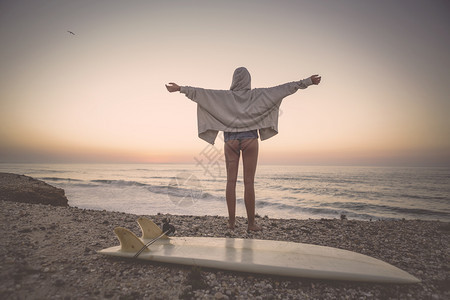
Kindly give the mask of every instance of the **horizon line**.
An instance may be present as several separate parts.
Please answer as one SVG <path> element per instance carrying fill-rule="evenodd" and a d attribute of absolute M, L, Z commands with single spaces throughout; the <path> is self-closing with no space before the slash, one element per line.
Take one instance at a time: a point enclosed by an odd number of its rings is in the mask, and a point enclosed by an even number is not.
<path fill-rule="evenodd" d="M 450 162 L 442 163 L 441 164 L 435 163 L 403 163 L 395 164 L 387 162 L 383 163 L 324 163 L 284 162 L 274 163 L 276 162 L 262 162 L 257 164 L 260 166 L 294 166 L 317 167 L 376 167 L 385 168 L 389 167 L 402 168 L 450 168 Z M 128 162 L 124 161 L 108 162 L 78 161 L 48 161 L 18 162 L 14 162 L 0 161 L 0 165 L 12 164 L 13 165 L 25 164 L 34 165 L 44 164 L 53 165 L 63 164 L 70 165 L 197 165 L 201 167 L 198 163 L 194 162 Z"/>

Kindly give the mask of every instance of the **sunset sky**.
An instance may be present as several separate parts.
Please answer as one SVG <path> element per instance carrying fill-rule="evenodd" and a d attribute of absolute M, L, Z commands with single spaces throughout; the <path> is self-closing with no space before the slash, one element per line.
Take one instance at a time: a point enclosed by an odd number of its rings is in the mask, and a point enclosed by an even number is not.
<path fill-rule="evenodd" d="M 446 0 L 411 0 L 247 1 L 69 1 L 0 1 L 0 162 L 144 162 L 193 163 L 208 144 L 197 137 L 196 105 L 182 94 L 167 92 L 164 85 L 169 82 L 213 89 L 229 89 L 234 69 L 245 65 L 252 75 L 252 87 L 268 87 L 318 74 L 322 75 L 322 84 L 298 92 L 282 101 L 278 136 L 260 143 L 260 162 L 291 164 L 416 165 L 450 166 L 450 2 Z M 221 151 L 224 143 L 218 138 L 216 145 Z"/>

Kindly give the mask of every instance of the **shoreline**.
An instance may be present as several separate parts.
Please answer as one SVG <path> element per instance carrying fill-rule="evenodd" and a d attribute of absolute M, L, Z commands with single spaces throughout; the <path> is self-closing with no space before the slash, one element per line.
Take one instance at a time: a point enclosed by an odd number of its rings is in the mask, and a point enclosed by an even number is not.
<path fill-rule="evenodd" d="M 41 181 L 26 176 L 16 175 L 0 182 L 0 188 L 12 193 L 0 196 L 0 299 L 50 298 L 55 299 L 244 299 L 252 298 L 263 299 L 309 298 L 332 299 L 340 298 L 357 299 L 450 299 L 449 257 L 450 241 L 450 223 L 439 221 L 411 220 L 382 220 L 372 221 L 337 219 L 274 219 L 267 217 L 257 217 L 257 223 L 264 229 L 260 232 L 247 232 L 246 218 L 237 217 L 235 231 L 227 230 L 227 217 L 211 216 L 170 215 L 166 214 L 144 215 L 160 226 L 164 218 L 169 217 L 176 228 L 175 236 L 192 236 L 264 239 L 312 244 L 333 247 L 361 253 L 387 262 L 419 278 L 423 282 L 416 284 L 402 285 L 331 281 L 254 274 L 160 263 L 138 261 L 109 257 L 97 254 L 98 250 L 120 244 L 112 230 L 118 226 L 125 227 L 140 235 L 137 219 L 140 215 L 102 210 L 90 210 L 69 206 L 23 203 L 27 201 L 35 202 L 36 190 L 40 199 L 47 201 L 46 193 L 56 192 L 64 200 L 64 191 L 47 185 L 43 186 Z M 34 192 L 23 195 L 24 190 Z"/>
<path fill-rule="evenodd" d="M 255 184 L 257 197 L 256 210 L 261 216 L 267 215 L 272 218 L 339 218 L 342 213 L 350 219 L 368 220 L 387 219 L 417 219 L 450 222 L 448 180 L 450 169 L 437 170 L 436 168 L 420 170 L 400 168 L 336 168 L 321 166 L 298 168 L 294 166 L 290 168 L 266 168 L 262 166 L 258 170 Z M 70 200 L 69 205 L 90 209 L 104 209 L 139 214 L 154 214 L 159 213 L 227 216 L 223 168 L 220 176 L 210 177 L 200 167 L 193 164 L 182 166 L 173 165 L 141 164 L 130 165 L 118 164 L 105 165 L 99 164 L 43 164 L 38 166 L 26 165 L 4 166 L 4 171 L 33 176 L 64 190 Z M 243 198 L 244 193 L 242 179 L 236 185 L 237 207 L 237 215 L 246 216 Z M 195 174 L 197 187 L 177 178 Z"/>
<path fill-rule="evenodd" d="M 164 217 L 169 217 L 177 229 L 176 236 L 235 237 L 299 242 L 334 247 L 357 252 L 383 260 L 408 272 L 422 280 L 420 284 L 400 285 L 329 281 L 251 274 L 210 269 L 201 269 L 196 282 L 192 280 L 193 268 L 188 266 L 116 259 L 99 255 L 95 251 L 119 244 L 112 230 L 117 226 L 123 226 L 138 234 L 140 233 L 137 221 L 138 215 L 124 213 L 81 209 L 74 207 L 58 207 L 46 205 L 0 201 L 0 214 L 2 221 L 0 239 L 2 260 L 0 270 L 0 297 L 10 299 L 47 298 L 76 299 L 80 298 L 141 299 L 170 299 L 187 298 L 237 299 L 256 298 L 263 299 L 294 298 L 318 298 L 327 299 L 340 298 L 359 299 L 418 298 L 445 299 L 450 297 L 448 273 L 450 268 L 447 258 L 450 244 L 450 223 L 435 221 L 407 220 L 401 221 L 364 221 L 329 219 L 315 220 L 257 218 L 258 223 L 263 227 L 263 232 L 247 233 L 245 218 L 238 217 L 235 232 L 226 230 L 227 217 L 209 216 L 155 215 L 146 216 L 160 225 Z"/>

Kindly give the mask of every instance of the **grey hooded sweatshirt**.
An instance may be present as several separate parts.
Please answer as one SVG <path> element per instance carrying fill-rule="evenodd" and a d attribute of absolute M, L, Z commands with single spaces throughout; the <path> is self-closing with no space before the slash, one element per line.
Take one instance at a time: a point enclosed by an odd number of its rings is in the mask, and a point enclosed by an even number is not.
<path fill-rule="evenodd" d="M 299 81 L 292 82 L 269 88 L 261 88 L 251 89 L 251 78 L 250 74 L 246 68 L 240 67 L 235 70 L 230 90 L 212 90 L 186 86 L 182 86 L 180 92 L 183 93 L 190 99 L 197 103 L 198 136 L 209 143 L 213 145 L 219 131 L 236 132 L 240 132 L 258 129 L 262 141 L 278 134 L 278 124 L 279 106 L 284 98 L 294 93 L 299 89 L 304 89 L 313 83 L 310 78 Z"/>

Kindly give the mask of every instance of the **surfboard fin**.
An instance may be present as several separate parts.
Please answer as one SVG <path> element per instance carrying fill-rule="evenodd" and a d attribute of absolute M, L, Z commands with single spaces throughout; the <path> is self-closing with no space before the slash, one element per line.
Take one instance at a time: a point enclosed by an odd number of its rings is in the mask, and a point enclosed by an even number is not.
<path fill-rule="evenodd" d="M 144 243 L 133 233 L 127 229 L 125 228 L 119 227 L 115 227 L 114 231 L 118 238 L 120 242 L 121 250 L 123 252 L 132 252 L 136 253 L 144 247 L 145 247 Z M 150 250 L 146 249 L 145 248 L 144 252 L 148 252 Z"/>
<path fill-rule="evenodd" d="M 156 224 L 149 219 L 144 217 L 139 217 L 138 219 L 138 223 L 141 229 L 142 233 L 142 239 L 154 239 L 160 236 L 163 232 Z M 169 239 L 169 237 L 165 235 L 164 235 L 160 238 L 163 239 Z"/>

